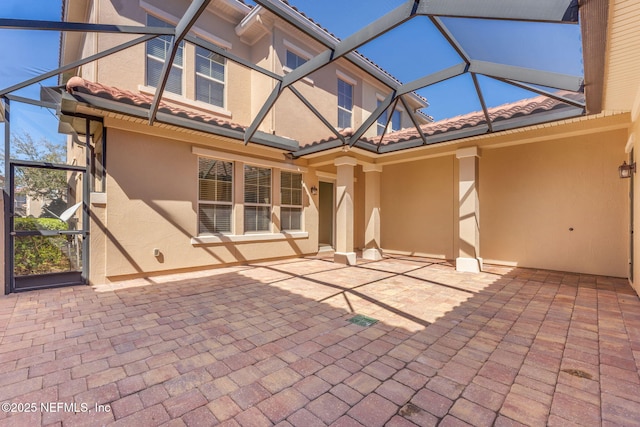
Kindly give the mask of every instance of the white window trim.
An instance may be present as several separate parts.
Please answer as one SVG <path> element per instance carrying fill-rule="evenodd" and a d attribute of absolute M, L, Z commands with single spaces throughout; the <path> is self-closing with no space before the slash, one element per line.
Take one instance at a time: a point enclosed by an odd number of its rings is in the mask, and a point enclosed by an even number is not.
<path fill-rule="evenodd" d="M 202 245 L 212 245 L 230 243 L 246 243 L 270 241 L 280 241 L 296 239 L 307 239 L 310 234 L 306 231 L 282 231 L 278 233 L 266 232 L 251 232 L 244 234 L 231 234 L 209 235 L 196 236 L 191 238 L 191 244 L 195 246 Z M 203 157 L 210 157 L 218 160 L 236 162 L 254 166 L 265 167 L 272 168 L 272 183 L 274 170 L 276 169 L 304 174 L 308 172 L 308 168 L 292 164 L 256 158 L 228 152 L 220 151 L 192 145 L 192 154 Z M 335 180 L 336 175 L 319 171 L 315 174 L 320 177 L 329 176 Z M 236 185 L 235 176 L 234 174 L 234 186 Z M 232 227 L 235 231 L 235 222 Z"/>
<path fill-rule="evenodd" d="M 283 231 L 279 233 L 258 233 L 239 235 L 222 235 L 200 236 L 191 238 L 191 244 L 195 246 L 200 245 L 209 245 L 231 243 L 255 243 L 269 241 L 281 241 L 299 239 L 306 239 L 309 237 L 309 233 L 305 231 Z"/>
<path fill-rule="evenodd" d="M 179 18 L 151 4 L 144 0 L 139 0 L 140 7 L 148 13 L 155 16 L 160 19 L 170 22 L 175 25 L 179 22 Z M 195 26 L 191 28 L 197 37 L 205 39 L 225 49 L 232 50 L 232 43 Z"/>
<path fill-rule="evenodd" d="M 338 78 L 352 85 L 353 86 L 357 86 L 357 80 L 354 78 L 339 70 L 336 70 L 336 74 Z"/>
<path fill-rule="evenodd" d="M 169 71 L 175 66 L 181 70 L 181 94 L 175 94 L 171 92 L 166 91 L 166 86 L 164 93 L 169 93 L 175 96 L 184 97 L 184 93 L 186 85 L 186 76 L 184 71 L 185 53 L 185 49 L 186 43 L 183 44 L 182 60 L 182 64 L 171 64 Z M 152 13 L 151 15 L 160 20 L 167 22 L 167 21 L 172 23 L 177 22 L 172 19 L 178 19 L 170 16 L 172 15 L 163 14 L 171 18 L 164 17 L 161 13 L 160 17 Z M 148 61 L 149 58 L 155 61 L 162 62 L 163 65 L 166 61 L 167 58 L 161 59 L 152 55 L 147 54 L 145 50 L 145 56 Z M 145 69 L 145 73 L 148 73 L 148 69 Z M 145 76 L 145 82 L 148 76 L 149 75 Z M 155 88 L 153 88 L 153 93 L 155 93 Z M 145 67 L 147 65 L 145 60 Z M 161 12 L 159 9 L 155 8 Z"/>
<path fill-rule="evenodd" d="M 384 95 L 378 92 L 376 92 L 376 97 L 377 101 L 383 102 L 386 98 L 389 95 Z M 403 112 L 406 111 L 400 101 L 396 105 L 396 110 Z"/>
<path fill-rule="evenodd" d="M 232 118 L 232 114 L 230 111 L 220 107 L 200 101 L 188 99 L 184 96 L 165 91 L 162 97 L 185 106 L 196 108 L 208 113 L 214 113 L 228 118 Z M 157 89 L 149 86 L 139 85 L 138 90 L 142 93 L 150 95 L 154 95 Z"/>
<path fill-rule="evenodd" d="M 286 48 L 299 56 L 304 58 L 308 60 L 314 57 L 315 55 L 308 52 L 294 44 L 290 42 L 286 39 L 283 39 L 283 43 Z"/>
<path fill-rule="evenodd" d="M 348 127 L 353 127 L 354 117 L 353 118 L 354 110 L 354 87 L 350 82 L 338 77 L 338 81 L 342 80 L 345 84 L 351 85 L 352 89 L 351 100 L 351 109 L 349 110 L 339 105 L 339 103 L 338 102 L 337 108 L 338 112 L 340 111 L 344 111 L 349 113 L 350 117 L 350 122 Z M 338 97 L 339 99 L 339 95 L 338 93 Z"/>
<path fill-rule="evenodd" d="M 223 99 L 223 104 L 226 104 L 226 98 L 227 100 L 226 91 L 226 86 L 225 81 L 222 81 L 210 76 L 197 72 L 195 72 L 196 77 L 200 77 L 207 80 L 217 83 L 221 84 L 224 86 L 223 91 L 224 92 Z M 195 100 L 195 101 L 204 103 L 204 104 L 213 106 L 214 107 L 220 108 L 224 109 L 224 107 L 217 106 L 203 101 Z M 226 77 L 226 64 L 225 66 L 225 79 Z"/>
<path fill-rule="evenodd" d="M 245 163 L 249 165 L 255 166 L 272 168 L 304 173 L 308 171 L 306 167 L 264 159 L 260 159 L 229 152 L 220 151 L 193 145 L 192 148 L 192 154 L 200 156 L 211 157 L 218 160 L 231 161 L 235 161 Z"/>
<path fill-rule="evenodd" d="M 307 61 L 316 56 L 300 48 L 286 39 L 283 39 L 283 43 L 285 47 L 285 64 L 283 64 L 283 73 L 289 73 L 293 71 L 290 67 L 286 66 L 286 52 L 287 50 L 307 60 Z M 307 76 L 306 76 L 301 79 L 304 82 L 313 86 L 315 85 L 314 80 Z"/>
<path fill-rule="evenodd" d="M 300 80 L 312 86 L 314 86 L 315 85 L 314 80 L 308 77 L 304 77 Z M 283 65 L 283 71 L 286 75 L 294 70 L 290 68 L 285 65 Z"/>
<path fill-rule="evenodd" d="M 300 209 L 300 230 L 304 230 L 304 205 L 303 200 L 305 185 L 302 174 L 297 172 L 284 170 L 280 170 L 280 187 L 279 191 L 282 192 L 282 172 L 295 173 L 301 175 L 300 203 L 299 205 L 287 204 L 282 203 L 282 197 L 280 203 L 280 208 L 287 208 Z M 288 231 L 299 231 L 297 230 L 285 230 Z M 282 221 L 282 215 L 281 218 Z"/>
<path fill-rule="evenodd" d="M 228 98 L 228 86 L 227 82 L 228 78 L 228 69 L 227 58 L 223 57 L 224 63 L 224 81 L 218 80 L 210 76 L 205 75 L 196 71 L 195 74 L 194 85 L 197 90 L 197 78 L 201 77 L 223 85 L 223 105 L 222 107 L 202 101 L 194 100 L 196 102 L 219 109 L 223 111 L 228 112 L 226 109 Z M 195 58 L 194 61 L 194 67 L 197 60 L 197 46 L 194 53 Z"/>
<path fill-rule="evenodd" d="M 395 109 L 391 113 L 391 117 L 396 112 L 400 112 L 400 129 L 393 130 L 392 123 L 393 118 L 390 119 L 388 124 L 389 124 L 390 128 L 387 128 L 387 132 L 395 132 L 403 129 L 402 126 L 402 115 L 405 111 L 402 105 L 398 102 Z M 376 101 L 383 102 L 387 97 L 376 91 Z M 376 133 L 381 124 L 376 119 Z M 381 135 L 376 135 L 379 136 Z"/>

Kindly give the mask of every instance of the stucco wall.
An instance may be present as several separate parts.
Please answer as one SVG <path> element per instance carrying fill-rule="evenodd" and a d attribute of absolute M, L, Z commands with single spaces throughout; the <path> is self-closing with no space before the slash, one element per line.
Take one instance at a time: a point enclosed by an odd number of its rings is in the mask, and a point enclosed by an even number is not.
<path fill-rule="evenodd" d="M 197 268 L 262 259 L 302 255 L 317 251 L 317 210 L 306 194 L 303 198 L 305 209 L 305 224 L 309 238 L 252 243 L 224 243 L 197 245 L 191 244 L 191 238 L 197 236 L 197 175 L 198 167 L 197 156 L 192 153 L 192 143 L 111 128 L 109 134 L 106 216 L 101 220 L 105 222 L 106 257 L 104 265 L 106 278 L 188 268 Z M 308 187 L 316 180 L 312 171 L 302 176 Z M 100 247 L 92 248 L 92 257 L 101 257 Z M 153 248 L 159 249 L 161 254 L 158 258 L 153 255 Z M 272 191 L 276 193 L 280 189 L 273 187 Z M 236 234 L 242 234 L 241 230 L 236 230 Z M 95 272 L 95 277 L 99 277 L 99 272 Z"/>
<path fill-rule="evenodd" d="M 480 163 L 480 253 L 486 263 L 494 261 L 512 263 L 518 266 L 625 277 L 627 273 L 628 245 L 628 182 L 617 177 L 617 168 L 623 159 L 627 132 L 623 129 L 618 131 L 483 151 Z"/>
<path fill-rule="evenodd" d="M 455 245 L 454 238 L 455 231 L 454 210 L 457 199 L 457 190 L 455 156 L 450 155 L 426 160 L 384 166 L 381 178 L 381 245 L 383 249 L 450 259 L 455 258 L 454 249 Z"/>

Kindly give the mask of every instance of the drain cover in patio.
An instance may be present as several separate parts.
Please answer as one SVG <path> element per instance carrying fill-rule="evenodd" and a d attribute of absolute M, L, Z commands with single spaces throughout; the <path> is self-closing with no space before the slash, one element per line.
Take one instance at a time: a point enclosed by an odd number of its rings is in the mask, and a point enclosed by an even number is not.
<path fill-rule="evenodd" d="M 348 320 L 348 321 L 352 323 L 360 326 L 367 327 L 372 325 L 378 322 L 378 320 L 362 315 L 356 315 L 356 316 Z"/>

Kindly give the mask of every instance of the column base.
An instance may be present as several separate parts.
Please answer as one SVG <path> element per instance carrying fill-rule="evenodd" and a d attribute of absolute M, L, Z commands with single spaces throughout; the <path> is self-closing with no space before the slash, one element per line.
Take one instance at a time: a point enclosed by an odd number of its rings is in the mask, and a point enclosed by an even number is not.
<path fill-rule="evenodd" d="M 362 254 L 362 258 L 364 259 L 378 261 L 376 260 L 380 260 L 383 258 L 383 254 L 381 249 L 375 248 L 371 248 L 367 249 L 364 249 Z"/>
<path fill-rule="evenodd" d="M 354 252 L 335 252 L 334 255 L 334 262 L 347 265 L 356 265 L 356 253 Z"/>
<path fill-rule="evenodd" d="M 482 258 L 474 258 L 458 257 L 456 260 L 456 270 L 458 271 L 465 272 L 478 273 L 482 271 L 483 266 L 483 262 Z"/>

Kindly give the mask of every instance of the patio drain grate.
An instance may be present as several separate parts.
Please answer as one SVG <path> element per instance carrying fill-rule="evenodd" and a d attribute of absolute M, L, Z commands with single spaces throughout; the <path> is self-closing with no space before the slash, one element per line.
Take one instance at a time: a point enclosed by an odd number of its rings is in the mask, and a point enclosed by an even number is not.
<path fill-rule="evenodd" d="M 356 315 L 356 316 L 348 320 L 348 321 L 352 323 L 360 326 L 367 327 L 372 325 L 378 322 L 378 320 L 362 315 Z"/>

